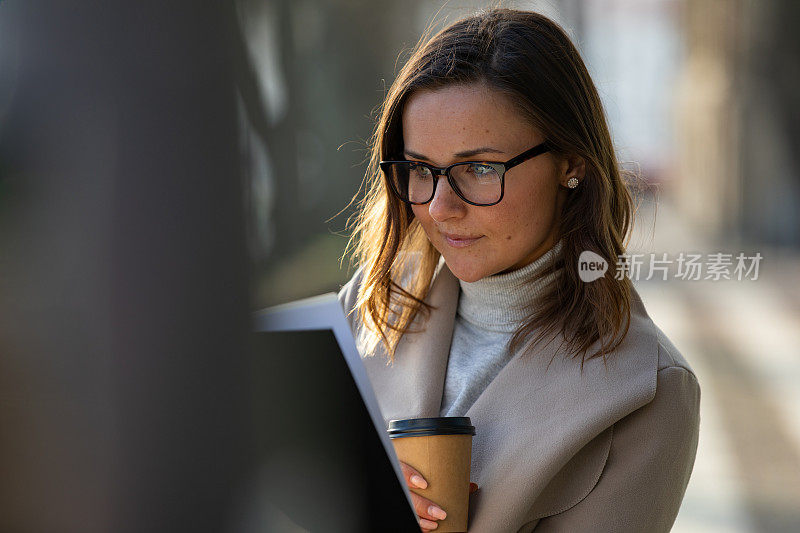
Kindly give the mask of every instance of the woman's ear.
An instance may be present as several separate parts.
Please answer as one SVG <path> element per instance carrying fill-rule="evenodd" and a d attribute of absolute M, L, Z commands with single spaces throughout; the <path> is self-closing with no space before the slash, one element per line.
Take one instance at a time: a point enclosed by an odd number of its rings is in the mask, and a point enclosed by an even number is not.
<path fill-rule="evenodd" d="M 568 187 L 568 181 L 572 178 L 576 178 L 579 182 L 583 180 L 586 168 L 585 161 L 583 157 L 576 155 L 571 155 L 569 156 L 564 156 L 559 165 L 559 182 L 563 187 Z"/>

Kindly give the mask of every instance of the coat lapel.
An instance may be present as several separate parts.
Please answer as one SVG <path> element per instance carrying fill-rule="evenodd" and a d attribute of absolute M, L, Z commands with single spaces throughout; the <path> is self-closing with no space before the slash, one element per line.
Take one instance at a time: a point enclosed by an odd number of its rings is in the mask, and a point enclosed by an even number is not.
<path fill-rule="evenodd" d="M 402 418 L 437 417 L 439 412 L 459 293 L 458 279 L 440 262 L 426 301 L 434 307 L 425 322 L 419 316 L 410 329 L 422 331 L 404 335 L 396 348 L 394 363 L 389 366 L 387 357 L 381 349 L 374 356 L 363 359 L 387 426 L 389 420 Z"/>
<path fill-rule="evenodd" d="M 525 521 L 564 510 L 587 494 L 595 484 L 605 461 L 586 460 L 586 468 L 598 469 L 595 476 L 584 476 L 586 486 L 572 485 L 569 493 L 559 494 L 547 509 L 536 508 L 533 504 L 553 477 L 583 448 L 619 420 L 652 400 L 656 391 L 658 352 L 656 329 L 645 310 L 638 294 L 634 289 L 632 296 L 631 324 L 626 338 L 604 364 L 602 358 L 586 360 L 581 374 L 579 360 L 556 356 L 547 368 L 557 341 L 533 353 L 523 351 L 515 356 L 494 379 L 467 412 L 477 431 L 473 441 L 472 479 L 485 489 L 470 508 L 470 529 L 476 531 L 505 531 L 497 521 L 506 522 L 509 532 Z M 530 498 L 508 498 L 509 487 L 518 487 Z M 504 517 L 479 512 L 480 508 L 504 509 Z M 594 443 L 599 453 L 607 453 L 607 447 Z M 610 431 L 606 437 L 610 445 Z"/>
<path fill-rule="evenodd" d="M 638 293 L 634 290 L 632 296 L 631 324 L 626 338 L 604 364 L 602 358 L 586 360 L 581 374 L 580 361 L 553 355 L 561 337 L 546 339 L 533 350 L 523 349 L 502 369 L 467 412 L 476 430 L 473 445 L 471 477 L 482 488 L 470 501 L 470 531 L 513 531 L 536 511 L 534 503 L 552 478 L 583 448 L 617 421 L 652 400 L 655 396 L 658 358 L 656 329 L 645 310 Z M 459 293 L 458 280 L 441 261 L 427 300 L 434 307 L 427 321 L 412 325 L 423 332 L 405 335 L 396 349 L 394 365 L 387 365 L 384 353 L 363 359 L 386 422 L 394 418 L 437 417 L 439 413 Z M 565 493 L 549 500 L 556 509 L 575 495 Z M 586 477 L 589 487 L 574 487 L 576 494 L 590 490 L 600 474 Z M 601 470 L 605 461 L 586 461 Z M 597 450 L 608 448 L 598 444 Z"/>

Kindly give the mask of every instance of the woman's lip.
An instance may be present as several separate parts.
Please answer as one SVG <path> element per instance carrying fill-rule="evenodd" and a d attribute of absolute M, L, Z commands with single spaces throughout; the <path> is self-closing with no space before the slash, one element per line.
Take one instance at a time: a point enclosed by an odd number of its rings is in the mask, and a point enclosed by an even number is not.
<path fill-rule="evenodd" d="M 483 236 L 473 237 L 454 235 L 443 233 L 442 234 L 448 244 L 453 247 L 465 247 L 471 245 Z"/>

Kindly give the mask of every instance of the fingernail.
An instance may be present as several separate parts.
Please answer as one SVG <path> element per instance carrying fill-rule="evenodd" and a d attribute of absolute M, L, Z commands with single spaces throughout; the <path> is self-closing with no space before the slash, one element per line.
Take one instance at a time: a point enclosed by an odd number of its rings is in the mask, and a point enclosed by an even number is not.
<path fill-rule="evenodd" d="M 445 519 L 447 515 L 446 515 L 445 511 L 438 507 L 432 505 L 431 507 L 430 505 L 428 511 L 430 515 L 439 520 Z"/>
<path fill-rule="evenodd" d="M 438 523 L 436 522 L 421 518 L 420 521 L 420 526 L 425 528 L 428 529 L 435 529 L 438 527 Z"/>
<path fill-rule="evenodd" d="M 413 484 L 417 487 L 423 489 L 427 488 L 427 483 L 421 476 L 417 475 L 412 475 L 410 479 Z"/>

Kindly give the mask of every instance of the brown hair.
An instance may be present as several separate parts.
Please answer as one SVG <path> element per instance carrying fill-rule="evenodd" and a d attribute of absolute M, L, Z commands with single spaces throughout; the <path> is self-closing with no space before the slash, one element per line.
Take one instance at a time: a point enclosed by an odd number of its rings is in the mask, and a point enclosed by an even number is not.
<path fill-rule="evenodd" d="M 542 275 L 561 269 L 562 273 L 543 296 L 537 310 L 517 329 L 508 346 L 513 351 L 537 331 L 534 345 L 552 333 L 561 332 L 568 353 L 581 355 L 581 370 L 590 346 L 599 341 L 598 349 L 588 357 L 604 356 L 614 350 L 625 337 L 630 324 L 631 282 L 626 276 L 616 280 L 615 267 L 590 284 L 578 278 L 577 264 L 580 252 L 591 250 L 615 266 L 632 224 L 633 200 L 616 158 L 601 101 L 579 53 L 561 27 L 539 13 L 497 8 L 485 11 L 456 22 L 433 36 L 421 40 L 389 89 L 371 143 L 371 158 L 366 177 L 366 193 L 358 204 L 359 209 L 349 228 L 354 231 L 347 249 L 364 272 L 355 307 L 362 322 L 374 334 L 367 348 L 369 353 L 382 341 L 392 362 L 400 336 L 408 332 L 419 313 L 424 318 L 431 308 L 425 301 L 439 258 L 439 252 L 431 245 L 409 206 L 393 196 L 379 168 L 379 160 L 403 157 L 402 110 L 412 92 L 451 85 L 481 83 L 510 97 L 525 118 L 543 134 L 558 156 L 577 155 L 585 159 L 585 175 L 578 188 L 570 190 L 560 215 L 558 240 L 564 239 L 560 253 Z"/>

